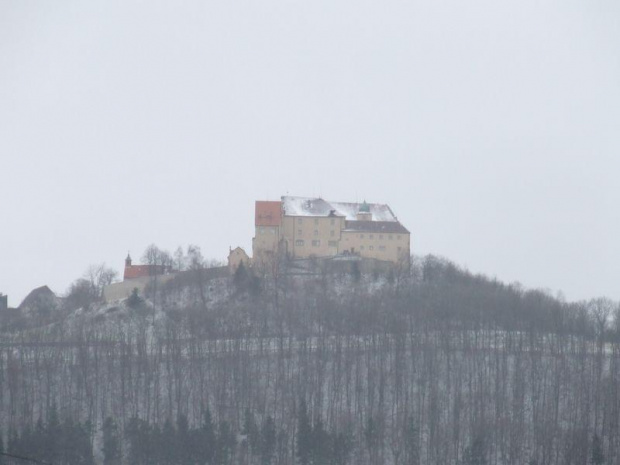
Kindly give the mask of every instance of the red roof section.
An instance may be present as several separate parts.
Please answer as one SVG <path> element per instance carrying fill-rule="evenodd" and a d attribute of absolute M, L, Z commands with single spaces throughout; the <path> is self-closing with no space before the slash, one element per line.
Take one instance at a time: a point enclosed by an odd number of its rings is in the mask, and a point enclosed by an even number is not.
<path fill-rule="evenodd" d="M 255 226 L 279 226 L 281 223 L 281 201 L 255 201 Z"/>
<path fill-rule="evenodd" d="M 150 276 L 159 275 L 163 274 L 165 270 L 163 266 L 159 265 L 131 265 L 125 267 L 124 274 L 124 280 Z"/>

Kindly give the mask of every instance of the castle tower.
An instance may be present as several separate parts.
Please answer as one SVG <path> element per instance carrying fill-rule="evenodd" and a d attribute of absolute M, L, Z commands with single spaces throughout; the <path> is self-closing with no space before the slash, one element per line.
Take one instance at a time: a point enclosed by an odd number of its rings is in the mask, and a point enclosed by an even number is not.
<path fill-rule="evenodd" d="M 360 206 L 357 215 L 356 219 L 359 221 L 371 221 L 372 219 L 372 214 L 370 210 L 370 206 L 364 199 L 364 201 Z"/>

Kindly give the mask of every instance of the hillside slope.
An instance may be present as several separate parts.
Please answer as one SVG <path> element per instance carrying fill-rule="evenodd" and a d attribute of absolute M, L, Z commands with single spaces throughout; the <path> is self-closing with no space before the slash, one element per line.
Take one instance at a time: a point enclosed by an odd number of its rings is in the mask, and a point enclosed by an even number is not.
<path fill-rule="evenodd" d="M 617 461 L 620 444 L 620 392 L 620 333 L 613 317 L 618 305 L 605 299 L 567 304 L 542 291 L 530 291 L 473 274 L 437 257 L 416 260 L 412 269 L 362 273 L 356 268 L 302 275 L 253 276 L 245 272 L 228 279 L 174 281 L 150 294 L 121 302 L 67 311 L 59 321 L 37 328 L 3 333 L 0 349 L 0 424 L 15 451 L 27 449 L 39 421 L 41 433 L 50 426 L 50 412 L 87 429 L 93 440 L 90 453 L 99 462 L 112 449 L 103 447 L 105 426 L 115 423 L 118 452 L 126 463 L 348 463 L 352 464 L 431 463 L 557 464 L 584 463 L 598 453 L 610 463 Z"/>

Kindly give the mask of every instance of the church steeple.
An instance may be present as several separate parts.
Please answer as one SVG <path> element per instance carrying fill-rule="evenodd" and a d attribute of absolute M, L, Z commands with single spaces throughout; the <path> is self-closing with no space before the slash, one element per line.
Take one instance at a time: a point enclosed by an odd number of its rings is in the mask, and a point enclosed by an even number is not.
<path fill-rule="evenodd" d="M 128 267 L 132 266 L 132 260 L 130 255 L 128 251 L 128 254 L 125 260 L 125 266 Z"/>

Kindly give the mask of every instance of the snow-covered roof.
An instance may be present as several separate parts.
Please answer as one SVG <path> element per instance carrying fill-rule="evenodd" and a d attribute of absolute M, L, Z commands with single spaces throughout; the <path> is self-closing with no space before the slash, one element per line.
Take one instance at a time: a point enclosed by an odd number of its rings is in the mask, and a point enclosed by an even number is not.
<path fill-rule="evenodd" d="M 338 216 L 343 216 L 346 220 L 353 221 L 357 219 L 357 214 L 362 204 L 349 202 L 333 202 L 318 198 L 282 196 L 282 205 L 285 216 L 329 216 L 331 212 Z M 367 204 L 372 215 L 372 221 L 395 222 L 398 220 L 388 205 L 384 204 L 371 204 Z"/>

